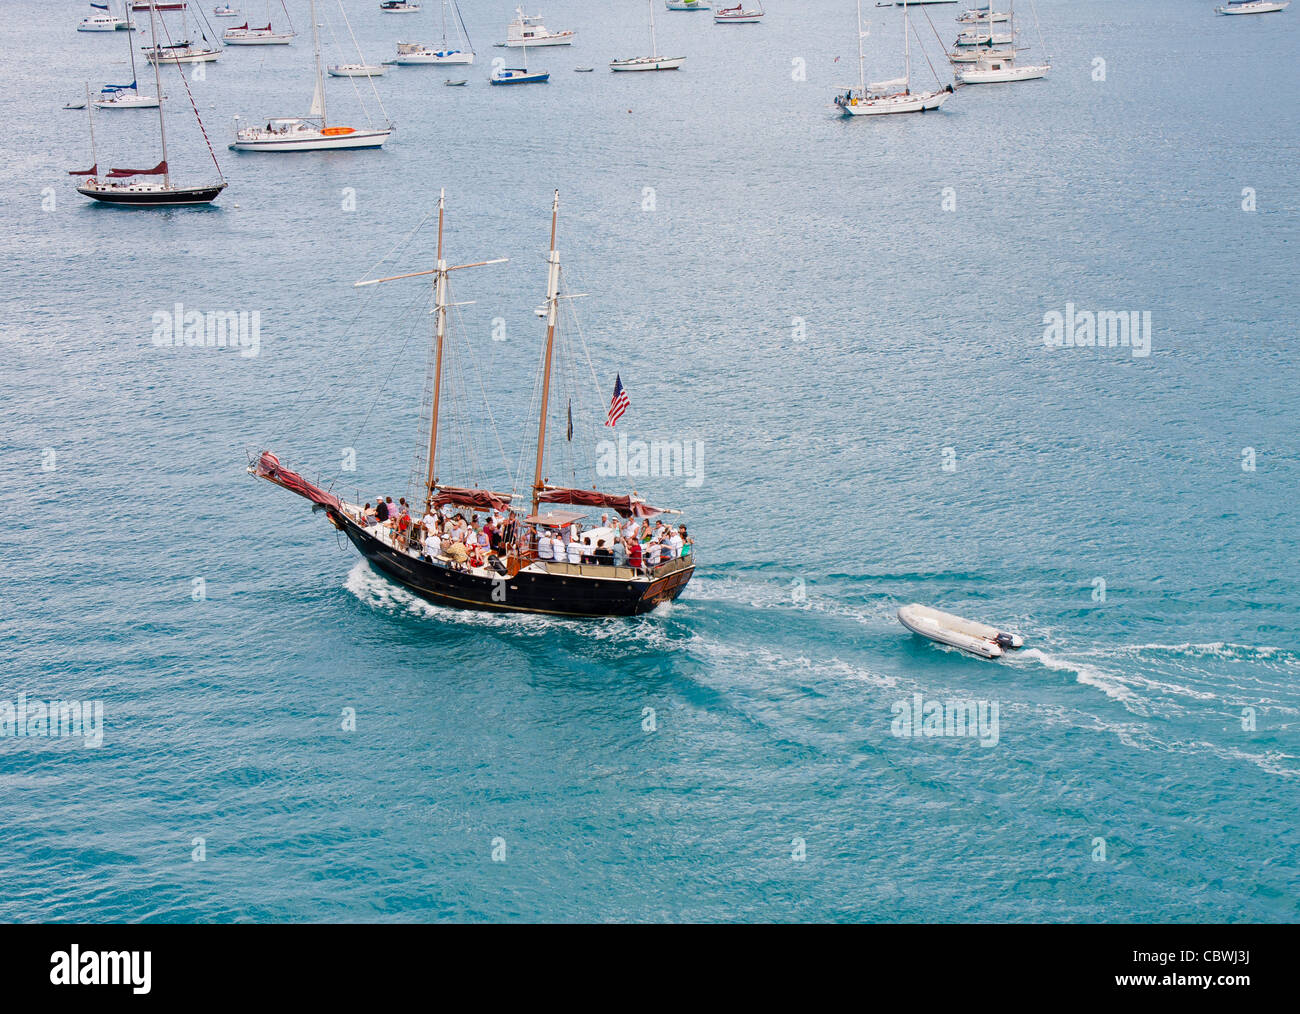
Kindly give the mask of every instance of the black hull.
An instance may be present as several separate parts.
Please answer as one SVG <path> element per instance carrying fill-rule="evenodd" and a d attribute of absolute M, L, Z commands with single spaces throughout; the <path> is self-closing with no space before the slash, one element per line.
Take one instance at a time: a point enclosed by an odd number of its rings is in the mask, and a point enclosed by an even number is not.
<path fill-rule="evenodd" d="M 78 192 L 103 203 L 118 206 L 141 207 L 157 207 L 207 204 L 212 202 L 228 185 L 224 183 L 199 187 L 179 188 L 163 191 L 115 192 L 89 188 L 77 187 Z"/>
<path fill-rule="evenodd" d="M 615 578 L 576 576 L 578 567 L 565 567 L 572 573 L 552 574 L 521 571 L 513 577 L 493 579 L 437 565 L 395 550 L 369 534 L 348 517 L 329 510 L 330 520 L 346 534 L 363 556 L 392 579 L 426 600 L 450 607 L 488 611 L 536 613 L 577 617 L 630 616 L 643 614 L 679 596 L 693 574 L 693 563 L 675 568 L 666 564 L 653 578 L 633 581 Z M 588 574 L 615 571 L 613 567 L 594 568 L 589 566 L 580 569 Z"/>

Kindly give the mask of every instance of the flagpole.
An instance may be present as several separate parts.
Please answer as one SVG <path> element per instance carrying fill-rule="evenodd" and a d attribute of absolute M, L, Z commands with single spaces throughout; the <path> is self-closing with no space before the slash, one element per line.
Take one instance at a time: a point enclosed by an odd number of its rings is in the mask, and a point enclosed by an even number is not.
<path fill-rule="evenodd" d="M 540 501 L 539 496 L 543 486 L 543 469 L 545 438 L 555 331 L 557 318 L 559 274 L 559 261 L 556 249 L 556 226 L 558 214 L 558 189 L 554 193 L 550 245 L 548 256 L 548 320 L 543 372 L 543 383 L 537 442 L 535 480 L 533 485 L 531 514 L 536 517 Z"/>

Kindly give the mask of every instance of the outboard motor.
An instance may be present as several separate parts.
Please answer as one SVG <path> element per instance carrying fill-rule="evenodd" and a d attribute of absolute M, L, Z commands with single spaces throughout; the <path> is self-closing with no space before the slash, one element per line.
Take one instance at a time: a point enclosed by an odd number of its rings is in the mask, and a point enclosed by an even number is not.
<path fill-rule="evenodd" d="M 996 636 L 995 640 L 998 645 L 1005 650 L 1013 649 L 1016 647 L 1013 636 L 1007 633 L 999 632 Z"/>

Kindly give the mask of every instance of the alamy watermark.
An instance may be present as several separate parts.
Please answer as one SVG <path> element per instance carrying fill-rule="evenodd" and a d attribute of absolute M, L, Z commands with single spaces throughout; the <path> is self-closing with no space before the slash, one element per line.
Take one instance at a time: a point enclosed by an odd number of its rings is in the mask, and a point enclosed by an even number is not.
<path fill-rule="evenodd" d="M 891 733 L 898 738 L 927 737 L 967 737 L 977 739 L 982 747 L 991 748 L 998 744 L 1000 735 L 998 702 L 955 699 L 926 701 L 921 693 L 915 693 L 910 700 L 898 701 L 891 706 L 891 711 L 895 716 L 891 724 Z"/>
<path fill-rule="evenodd" d="M 656 441 L 630 440 L 622 434 L 617 441 L 603 440 L 597 443 L 596 473 L 602 477 L 646 478 L 651 477 L 671 477 L 684 478 L 686 487 L 697 488 L 703 484 L 703 442 L 699 440 L 691 441 Z"/>
<path fill-rule="evenodd" d="M 18 695 L 17 701 L 0 700 L 0 738 L 83 738 L 86 747 L 100 747 L 103 742 L 103 702 L 98 700 L 83 701 L 69 700 L 29 700 L 24 692 Z"/>
<path fill-rule="evenodd" d="M 1130 347 L 1133 358 L 1144 358 L 1150 355 L 1152 331 L 1151 311 L 1076 310 L 1074 302 L 1067 302 L 1063 313 L 1055 310 L 1045 313 L 1043 317 L 1044 330 L 1043 335 L 1044 344 L 1049 348 L 1081 348 Z"/>
<path fill-rule="evenodd" d="M 178 301 L 172 310 L 157 310 L 152 315 L 153 330 L 152 343 L 155 347 L 238 348 L 243 358 L 254 358 L 260 353 L 260 311 L 235 310 L 215 311 L 186 310 Z"/>

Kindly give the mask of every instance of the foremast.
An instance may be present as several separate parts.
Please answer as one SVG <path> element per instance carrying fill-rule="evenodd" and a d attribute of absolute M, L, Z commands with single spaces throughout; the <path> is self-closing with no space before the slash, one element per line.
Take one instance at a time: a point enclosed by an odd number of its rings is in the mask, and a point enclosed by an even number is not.
<path fill-rule="evenodd" d="M 434 342 L 435 374 L 428 452 L 425 509 L 431 511 L 437 486 L 436 457 L 439 427 L 441 382 L 448 306 L 448 277 L 450 272 L 468 268 L 508 262 L 508 257 L 458 265 L 447 265 L 443 253 L 443 241 L 445 206 L 445 189 L 440 191 L 438 207 L 439 218 L 436 268 L 429 270 L 408 273 L 354 283 L 355 288 L 408 278 L 434 276 L 435 324 Z"/>

